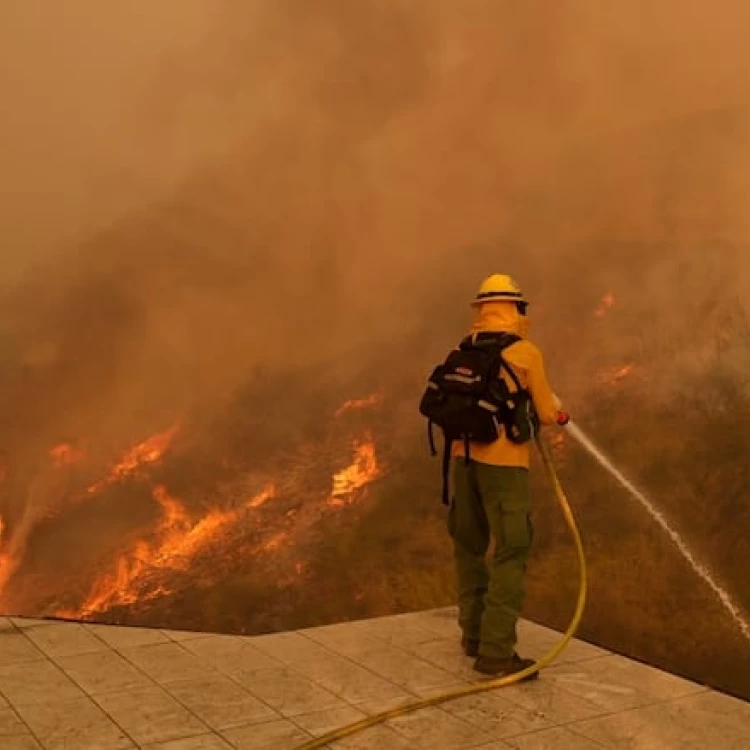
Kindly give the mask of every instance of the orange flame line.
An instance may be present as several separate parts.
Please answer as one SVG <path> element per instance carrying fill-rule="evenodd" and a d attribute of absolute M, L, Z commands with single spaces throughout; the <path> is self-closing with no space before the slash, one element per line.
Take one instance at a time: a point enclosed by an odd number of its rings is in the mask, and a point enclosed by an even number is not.
<path fill-rule="evenodd" d="M 345 402 L 337 409 L 334 415 L 337 418 L 347 411 L 354 410 L 377 407 L 381 404 L 383 399 L 382 394 L 375 393 L 366 397 L 357 399 L 352 399 Z"/>
<path fill-rule="evenodd" d="M 158 462 L 170 447 L 181 428 L 180 424 L 175 424 L 167 430 L 152 436 L 130 449 L 117 464 L 113 467 L 105 478 L 90 486 L 86 491 L 90 494 L 94 494 L 104 487 L 114 483 L 134 472 L 140 465 Z"/>
<path fill-rule="evenodd" d="M 222 530 L 237 520 L 245 509 L 257 507 L 273 497 L 275 493 L 274 485 L 268 485 L 262 492 L 250 499 L 238 509 L 227 511 L 213 509 L 197 522 L 193 522 L 181 502 L 170 496 L 164 486 L 154 487 L 153 496 L 162 509 L 162 516 L 156 531 L 158 542 L 138 541 L 131 550 L 118 558 L 114 572 L 105 575 L 96 580 L 84 602 L 76 612 L 59 613 L 81 618 L 119 606 L 128 606 L 140 601 L 147 601 L 172 593 L 161 584 L 144 591 L 148 583 L 145 579 L 150 571 L 170 568 L 180 570 L 187 569 L 191 560 L 203 549 L 216 540 Z"/>
<path fill-rule="evenodd" d="M 348 467 L 334 474 L 332 492 L 328 504 L 334 506 L 340 506 L 351 502 L 351 498 L 354 493 L 382 476 L 382 471 L 377 461 L 374 442 L 368 435 L 363 442 L 354 441 L 354 460 Z"/>

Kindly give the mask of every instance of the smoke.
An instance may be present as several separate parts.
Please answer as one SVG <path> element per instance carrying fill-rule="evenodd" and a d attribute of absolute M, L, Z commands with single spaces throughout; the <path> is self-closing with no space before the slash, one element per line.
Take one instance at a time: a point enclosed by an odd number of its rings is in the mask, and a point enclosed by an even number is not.
<path fill-rule="evenodd" d="M 5 487 L 4 506 L 29 509 L 28 475 L 54 441 L 83 435 L 102 446 L 162 427 L 196 407 L 213 408 L 260 370 L 312 368 L 318 377 L 345 383 L 379 366 L 427 368 L 421 354 L 441 350 L 464 324 L 465 299 L 487 272 L 510 271 L 547 307 L 534 324 L 549 353 L 578 347 L 577 361 L 550 365 L 564 392 L 573 392 L 581 370 L 622 353 L 642 331 L 666 336 L 683 331 L 685 315 L 716 297 L 739 298 L 748 288 L 746 197 L 750 175 L 745 98 L 750 70 L 745 34 L 750 11 L 746 4 L 666 1 L 617 3 L 474 0 L 261 1 L 242 3 L 172 0 L 116 8 L 89 0 L 50 3 L 6 2 L 0 12 L 0 72 L 4 106 L 0 123 L 2 274 L 3 424 L 0 437 L 17 474 Z M 630 313 L 619 340 L 581 342 L 577 324 L 610 288 Z M 408 360 L 394 353 L 419 333 L 429 340 Z"/>

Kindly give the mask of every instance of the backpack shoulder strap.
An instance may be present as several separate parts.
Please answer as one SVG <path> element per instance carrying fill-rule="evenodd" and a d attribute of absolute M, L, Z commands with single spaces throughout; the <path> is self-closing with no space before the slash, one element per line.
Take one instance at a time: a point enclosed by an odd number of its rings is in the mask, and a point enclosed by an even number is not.
<path fill-rule="evenodd" d="M 521 337 L 515 334 L 507 332 L 492 332 L 488 331 L 476 334 L 476 343 L 473 343 L 474 335 L 467 336 L 463 341 L 469 341 L 471 346 L 482 346 L 501 351 L 507 348 L 513 344 L 521 340 Z"/>
<path fill-rule="evenodd" d="M 458 345 L 457 350 L 466 351 L 470 349 L 474 348 L 475 344 L 472 335 L 468 335 L 463 338 Z"/>
<path fill-rule="evenodd" d="M 500 369 L 504 369 L 508 374 L 512 381 L 517 391 L 520 392 L 523 388 L 517 375 L 513 369 L 504 358 L 502 354 L 504 350 L 522 339 L 521 337 L 515 334 L 503 332 L 494 337 L 494 348 L 499 362 L 498 377 L 500 373 Z"/>
<path fill-rule="evenodd" d="M 489 345 L 501 351 L 507 348 L 513 344 L 521 340 L 521 337 L 515 334 L 506 332 L 488 332 L 479 334 L 479 344 L 484 340 Z"/>

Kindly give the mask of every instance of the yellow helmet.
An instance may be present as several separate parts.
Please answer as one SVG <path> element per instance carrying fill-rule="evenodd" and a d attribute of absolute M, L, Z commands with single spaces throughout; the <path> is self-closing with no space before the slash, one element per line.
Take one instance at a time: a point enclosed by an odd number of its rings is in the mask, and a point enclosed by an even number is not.
<path fill-rule="evenodd" d="M 528 303 L 516 281 L 510 276 L 503 274 L 493 274 L 484 279 L 471 306 L 477 306 L 486 302 L 497 301 L 504 301 L 521 303 L 525 306 Z"/>

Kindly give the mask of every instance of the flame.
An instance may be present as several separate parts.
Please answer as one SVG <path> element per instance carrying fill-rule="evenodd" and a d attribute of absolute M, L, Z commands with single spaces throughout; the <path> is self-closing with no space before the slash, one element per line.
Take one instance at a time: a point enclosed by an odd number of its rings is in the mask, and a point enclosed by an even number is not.
<path fill-rule="evenodd" d="M 382 394 L 375 393 L 366 397 L 357 399 L 352 399 L 345 402 L 338 408 L 334 415 L 337 418 L 347 411 L 369 408 L 374 408 L 380 405 L 383 399 Z"/>
<path fill-rule="evenodd" d="M 164 431 L 154 435 L 130 449 L 110 471 L 106 477 L 88 488 L 87 492 L 91 494 L 96 493 L 104 487 L 114 483 L 136 471 L 143 464 L 154 463 L 160 460 L 164 454 L 168 450 L 180 429 L 180 425 L 176 424 Z"/>
<path fill-rule="evenodd" d="M 148 576 L 151 572 L 166 569 L 186 571 L 192 559 L 205 548 L 216 542 L 227 527 L 235 523 L 245 509 L 258 507 L 275 494 L 275 486 L 269 485 L 261 492 L 233 510 L 212 509 L 197 522 L 193 522 L 183 504 L 169 494 L 166 488 L 160 485 L 153 489 L 153 498 L 162 508 L 162 516 L 155 532 L 153 541 L 139 540 L 130 551 L 120 556 L 113 571 L 96 580 L 80 609 L 75 612 L 57 613 L 61 616 L 86 617 L 98 612 L 103 612 L 115 606 L 126 606 L 172 593 L 162 585 L 149 585 Z"/>
<path fill-rule="evenodd" d="M 279 532 L 270 539 L 261 545 L 260 549 L 265 552 L 272 551 L 279 548 L 283 542 L 287 539 L 289 533 L 285 532 Z"/>
<path fill-rule="evenodd" d="M 10 577 L 12 572 L 10 554 L 4 550 L 6 545 L 4 537 L 5 533 L 5 524 L 2 518 L 0 516 L 0 595 L 1 595 Z"/>
<path fill-rule="evenodd" d="M 259 507 L 264 504 L 273 497 L 274 493 L 272 492 L 263 492 L 248 500 L 247 507 L 251 508 L 255 508 Z"/>
<path fill-rule="evenodd" d="M 363 442 L 354 441 L 354 459 L 351 465 L 333 475 L 333 488 L 328 505 L 339 506 L 350 503 L 355 492 L 382 476 L 382 472 L 377 462 L 374 442 L 368 435 Z"/>
<path fill-rule="evenodd" d="M 55 468 L 61 468 L 79 463 L 86 457 L 86 452 L 84 448 L 75 448 L 71 443 L 62 443 L 55 446 L 49 450 L 48 454 L 52 460 Z"/>
<path fill-rule="evenodd" d="M 608 310 L 612 308 L 615 303 L 615 295 L 611 292 L 609 292 L 603 296 L 598 306 L 594 312 L 594 316 L 598 318 L 602 317 L 606 314 Z"/>

